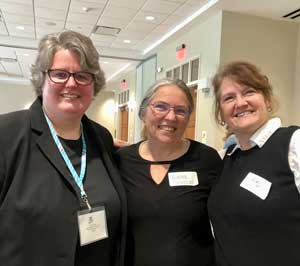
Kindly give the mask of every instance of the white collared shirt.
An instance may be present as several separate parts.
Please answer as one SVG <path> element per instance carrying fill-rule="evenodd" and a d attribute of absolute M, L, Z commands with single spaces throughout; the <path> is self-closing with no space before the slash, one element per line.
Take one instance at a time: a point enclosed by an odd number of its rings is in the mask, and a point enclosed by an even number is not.
<path fill-rule="evenodd" d="M 296 186 L 300 195 L 300 128 L 293 133 L 291 139 L 288 154 L 288 159 L 291 171 L 293 172 Z M 281 122 L 280 118 L 276 117 L 269 120 L 259 129 L 252 135 L 250 139 L 250 144 L 252 148 L 257 145 L 260 149 L 263 146 L 276 130 L 281 127 Z M 230 156 L 241 146 L 238 141 L 236 145 L 231 152 L 226 155 Z"/>

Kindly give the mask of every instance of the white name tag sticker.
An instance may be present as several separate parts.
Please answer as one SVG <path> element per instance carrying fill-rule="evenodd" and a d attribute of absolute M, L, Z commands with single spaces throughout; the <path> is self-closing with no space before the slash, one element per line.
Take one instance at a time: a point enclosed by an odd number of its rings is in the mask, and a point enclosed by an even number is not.
<path fill-rule="evenodd" d="M 198 179 L 197 172 L 169 172 L 168 175 L 169 184 L 171 187 L 176 186 L 195 186 L 199 184 Z"/>
<path fill-rule="evenodd" d="M 91 211 L 87 210 L 79 211 L 78 214 L 78 221 L 80 241 L 80 245 L 82 246 L 104 239 L 108 237 L 108 235 L 106 217 L 105 208 L 103 207 L 98 207 L 96 208 L 92 208 L 92 210 Z"/>
<path fill-rule="evenodd" d="M 256 195 L 257 196 L 262 199 L 265 200 L 269 193 L 272 183 L 260 176 L 253 173 L 249 172 L 245 178 L 241 183 L 240 186 Z"/>

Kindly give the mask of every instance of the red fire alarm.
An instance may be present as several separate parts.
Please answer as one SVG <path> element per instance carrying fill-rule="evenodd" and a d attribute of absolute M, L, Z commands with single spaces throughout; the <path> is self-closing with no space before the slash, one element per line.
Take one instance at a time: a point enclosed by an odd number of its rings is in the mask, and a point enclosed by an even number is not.
<path fill-rule="evenodd" d="M 180 46 L 176 48 L 176 59 L 179 60 L 184 60 L 186 57 L 186 46 L 187 45 L 184 44 L 180 45 Z"/>
<path fill-rule="evenodd" d="M 124 78 L 121 82 L 121 89 L 126 89 L 127 87 L 126 81 Z"/>

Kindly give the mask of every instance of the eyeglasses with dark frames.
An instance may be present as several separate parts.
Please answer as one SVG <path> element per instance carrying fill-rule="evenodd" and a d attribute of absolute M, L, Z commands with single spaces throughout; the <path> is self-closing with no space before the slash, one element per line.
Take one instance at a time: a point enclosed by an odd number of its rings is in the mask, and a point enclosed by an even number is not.
<path fill-rule="evenodd" d="M 173 109 L 174 114 L 177 116 L 185 118 L 189 116 L 190 114 L 190 110 L 188 107 L 177 105 L 179 106 L 172 106 L 169 104 L 165 102 L 155 102 L 149 104 L 156 115 L 162 116 L 166 115 Z"/>
<path fill-rule="evenodd" d="M 71 73 L 65 70 L 55 69 L 50 69 L 44 72 L 47 73 L 50 80 L 55 83 L 60 84 L 66 83 L 72 75 L 77 84 L 81 85 L 85 85 L 85 86 L 89 85 L 93 82 L 95 78 L 94 74 L 93 74 L 89 72 L 82 71 Z"/>

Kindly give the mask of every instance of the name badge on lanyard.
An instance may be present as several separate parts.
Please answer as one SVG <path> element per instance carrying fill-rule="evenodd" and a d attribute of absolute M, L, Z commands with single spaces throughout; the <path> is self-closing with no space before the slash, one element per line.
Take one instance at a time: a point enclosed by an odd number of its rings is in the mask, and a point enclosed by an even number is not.
<path fill-rule="evenodd" d="M 86 205 L 88 209 L 83 210 L 78 212 L 78 223 L 80 238 L 80 245 L 82 246 L 108 237 L 105 208 L 103 206 L 94 208 L 93 209 L 89 203 L 87 194 L 84 189 L 83 182 L 86 170 L 86 160 L 87 150 L 82 123 L 81 126 L 82 150 L 81 161 L 81 165 L 80 174 L 78 175 L 67 154 L 62 145 L 48 116 L 44 113 L 47 122 L 53 139 L 66 165 L 69 170 L 71 175 L 79 188 L 81 193 L 81 198 Z"/>
<path fill-rule="evenodd" d="M 101 207 L 92 208 L 91 210 L 87 210 L 78 211 L 78 223 L 79 227 L 80 245 L 83 246 L 103 239 L 108 238 L 108 232 L 107 227 L 105 207 L 101 205 Z"/>
<path fill-rule="evenodd" d="M 168 175 L 169 184 L 171 187 L 176 186 L 195 186 L 199 184 L 198 179 L 197 172 L 169 172 Z"/>

